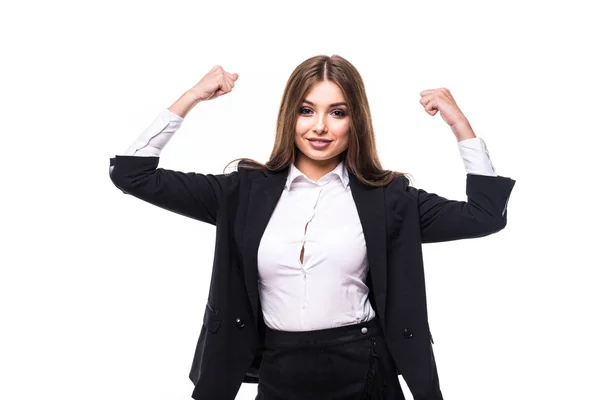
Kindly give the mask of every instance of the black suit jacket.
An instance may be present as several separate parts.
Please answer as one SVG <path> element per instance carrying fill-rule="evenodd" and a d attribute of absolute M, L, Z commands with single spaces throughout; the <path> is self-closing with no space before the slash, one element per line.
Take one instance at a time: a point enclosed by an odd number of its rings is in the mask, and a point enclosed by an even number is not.
<path fill-rule="evenodd" d="M 124 192 L 160 207 L 216 226 L 216 241 L 209 294 L 203 318 L 203 322 L 189 376 L 195 386 L 192 397 L 196 399 L 234 399 L 242 382 L 257 382 L 263 344 L 264 326 L 258 293 L 257 253 L 260 240 L 285 185 L 288 169 L 277 172 L 246 169 L 240 166 L 237 171 L 220 175 L 181 172 L 158 168 L 159 157 L 116 156 L 110 159 L 112 182 Z M 466 174 L 467 201 L 455 201 L 410 186 L 407 177 L 399 177 L 385 187 L 373 188 L 363 184 L 349 171 L 351 192 L 357 208 L 366 242 L 369 270 L 367 281 L 370 301 L 380 319 L 386 341 L 397 367 L 397 372 L 403 376 L 415 400 L 442 400 L 432 345 L 433 341 L 428 322 L 422 251 L 422 243 L 440 242 L 486 236 L 504 229 L 507 221 L 507 205 L 515 180 L 500 176 L 495 177 Z"/>

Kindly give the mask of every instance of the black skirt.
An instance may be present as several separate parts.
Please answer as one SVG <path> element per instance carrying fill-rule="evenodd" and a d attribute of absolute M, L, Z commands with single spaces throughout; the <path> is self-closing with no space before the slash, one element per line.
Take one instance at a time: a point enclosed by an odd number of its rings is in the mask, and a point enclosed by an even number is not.
<path fill-rule="evenodd" d="M 266 326 L 265 337 L 265 349 L 259 371 L 259 379 L 257 400 L 392 400 L 405 400 L 398 378 L 395 365 L 383 338 L 378 317 L 366 322 L 328 329 L 297 332 L 276 331 Z"/>

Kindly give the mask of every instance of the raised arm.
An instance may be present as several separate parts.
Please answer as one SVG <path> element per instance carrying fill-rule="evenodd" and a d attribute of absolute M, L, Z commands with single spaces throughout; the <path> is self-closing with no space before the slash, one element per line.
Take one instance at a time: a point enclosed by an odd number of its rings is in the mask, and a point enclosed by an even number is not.
<path fill-rule="evenodd" d="M 439 111 L 442 118 L 451 128 L 458 142 L 459 149 L 467 172 L 466 183 L 467 201 L 450 200 L 434 193 L 429 193 L 422 189 L 415 188 L 407 184 L 406 191 L 418 204 L 422 243 L 440 242 L 486 236 L 499 231 L 507 225 L 507 207 L 509 198 L 516 181 L 510 178 L 497 175 L 491 161 L 484 141 L 476 136 L 467 119 L 457 105 L 449 90 L 444 88 L 421 91 L 421 102 L 426 112 L 433 116 Z"/>
<path fill-rule="evenodd" d="M 191 89 L 187 91 L 170 107 L 164 110 L 123 155 L 117 155 L 110 159 L 109 173 L 111 181 L 123 192 L 170 211 L 192 218 L 215 225 L 218 208 L 223 195 L 238 183 L 238 172 L 217 175 L 175 171 L 158 168 L 160 150 L 164 147 L 189 111 L 199 102 L 218 97 L 231 91 L 238 76 L 225 71 L 219 66 L 215 66 Z"/>

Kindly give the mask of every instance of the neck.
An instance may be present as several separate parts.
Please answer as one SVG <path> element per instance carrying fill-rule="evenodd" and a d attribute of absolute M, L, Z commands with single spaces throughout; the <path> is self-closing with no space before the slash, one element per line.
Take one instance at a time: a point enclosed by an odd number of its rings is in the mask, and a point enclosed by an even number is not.
<path fill-rule="evenodd" d="M 328 173 L 334 170 L 341 160 L 339 156 L 326 160 L 315 160 L 311 159 L 300 153 L 295 163 L 295 167 L 303 173 L 310 179 L 317 181 L 322 177 Z"/>

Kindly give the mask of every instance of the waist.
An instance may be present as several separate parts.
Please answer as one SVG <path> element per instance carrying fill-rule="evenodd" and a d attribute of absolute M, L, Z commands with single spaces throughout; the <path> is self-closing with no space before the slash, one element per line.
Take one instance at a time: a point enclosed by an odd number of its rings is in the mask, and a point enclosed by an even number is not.
<path fill-rule="evenodd" d="M 381 330 L 378 315 L 371 319 L 371 320 L 355 324 L 341 326 L 333 328 L 308 331 L 281 331 L 272 329 L 267 326 L 265 330 L 265 346 L 268 348 L 292 348 L 317 347 L 343 343 L 360 339 L 380 334 Z"/>

